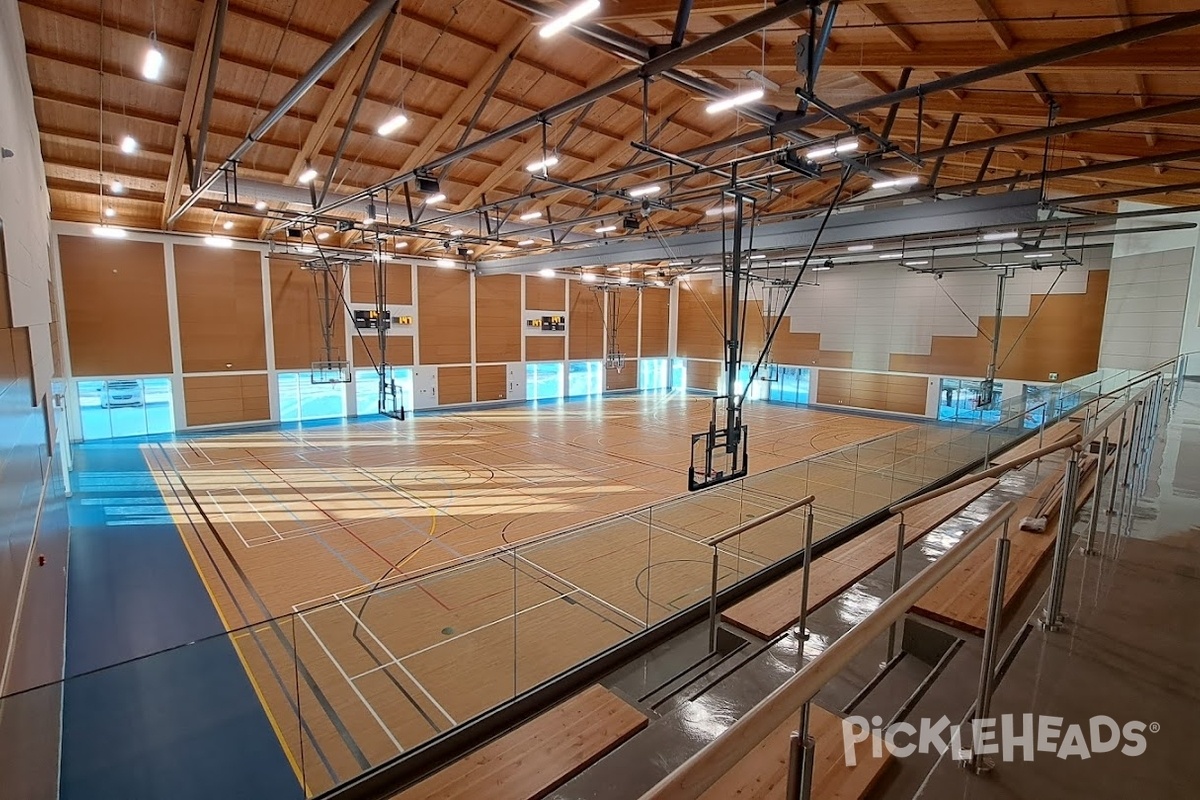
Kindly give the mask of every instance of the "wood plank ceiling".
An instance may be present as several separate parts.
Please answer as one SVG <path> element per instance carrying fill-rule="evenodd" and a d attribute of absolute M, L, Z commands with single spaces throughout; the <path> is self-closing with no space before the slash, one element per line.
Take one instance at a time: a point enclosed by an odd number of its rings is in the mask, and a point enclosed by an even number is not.
<path fill-rule="evenodd" d="M 567 99 L 636 65 L 567 33 L 543 40 L 527 4 L 497 0 L 404 0 L 368 86 L 362 85 L 382 23 L 377 24 L 248 151 L 237 170 L 240 184 L 294 187 L 309 162 L 320 174 L 318 192 L 348 123 L 345 151 L 328 190 L 332 197 L 369 188 Z M 188 190 L 185 133 L 196 141 L 205 91 L 209 38 L 219 0 L 19 0 L 54 217 L 63 220 L 112 224 L 160 230 Z M 889 136 L 906 151 L 956 146 L 944 160 L 925 159 L 920 174 L 948 193 L 957 185 L 992 179 L 982 192 L 1030 185 L 1042 171 L 1080 168 L 1047 184 L 1049 198 L 1145 191 L 1142 200 L 1180 205 L 1197 203 L 1200 108 L 1053 136 L 1012 136 L 1046 126 L 1052 106 L 1056 124 L 1085 120 L 1195 99 L 1200 26 L 930 95 L 900 105 Z M 1144 24 L 1190 9 L 1180 0 L 938 0 L 842 1 L 817 85 L 818 97 L 836 106 Z M 362 0 L 229 0 L 212 102 L 204 172 L 215 169 L 366 7 Z M 561 158 L 552 175 L 573 182 L 645 159 L 629 144 L 650 130 L 653 146 L 676 153 L 763 126 L 739 111 L 706 114 L 707 97 L 660 78 L 650 83 L 645 120 L 641 84 L 614 93 L 546 125 L 546 144 Z M 730 92 L 758 86 L 750 71 L 768 78 L 765 103 L 781 112 L 794 112 L 803 77 L 796 69 L 795 42 L 809 27 L 805 12 L 685 63 L 681 70 Z M 542 130 L 536 127 L 455 161 L 438 173 L 447 208 L 459 211 L 552 187 L 531 177 L 524 167 L 543 153 Z M 647 45 L 669 46 L 679 0 L 605 0 L 592 23 Z M 554 220 L 586 218 L 576 236 L 634 207 L 629 200 L 568 189 L 506 206 L 511 221 L 534 210 Z M 221 198 L 206 196 L 177 222 L 176 229 L 253 238 L 272 235 L 269 219 L 219 210 Z M 665 231 L 701 224 L 718 200 L 720 178 L 699 175 L 686 189 L 713 188 L 653 213 L 654 226 Z M 766 2 L 695 0 L 684 43 L 706 36 L 764 9 Z M 765 204 L 771 212 L 802 210 L 827 197 L 833 177 L 817 181 L 793 181 Z M 475 214 L 427 227 L 479 236 L 478 253 L 494 249 Z M 140 67 L 152 32 L 166 57 L 160 80 L 143 79 Z M 669 170 L 659 164 L 616 180 L 615 189 L 666 179 Z M 886 106 L 858 113 L 855 121 L 879 133 L 889 112 Z M 400 109 L 411 121 L 386 138 L 375 129 Z M 804 129 L 815 136 L 832 136 L 847 127 L 828 118 Z M 762 140 L 706 157 L 714 162 L 767 147 Z M 351 245 L 359 234 L 318 227 L 330 244 Z M 418 236 L 391 243 L 419 253 L 435 240 Z M 869 190 L 872 178 L 857 174 L 848 185 L 850 195 Z M 311 210 L 307 203 L 271 202 L 272 212 Z M 398 195 L 391 195 L 390 219 L 406 216 Z M 118 144 L 126 134 L 138 142 L 136 153 L 123 153 Z M 1152 162 L 1115 169 L 1108 163 L 1149 157 Z M 332 213 L 360 222 L 364 214 L 346 208 Z M 1113 199 L 1080 204 L 1080 208 L 1108 209 Z M 570 4 L 553 1 L 544 7 L 556 13 Z M 243 189 L 238 200 L 252 204 L 257 198 Z M 352 107 L 361 92 L 361 107 L 351 124 Z"/>

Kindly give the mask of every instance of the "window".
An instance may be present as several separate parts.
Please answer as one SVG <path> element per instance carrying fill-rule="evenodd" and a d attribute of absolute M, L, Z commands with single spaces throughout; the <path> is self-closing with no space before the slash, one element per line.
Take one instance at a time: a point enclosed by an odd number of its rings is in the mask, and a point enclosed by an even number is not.
<path fill-rule="evenodd" d="M 145 378 L 137 379 L 82 380 L 76 382 L 83 439 L 90 440 L 167 433 L 175 431 L 172 389 L 170 378 Z"/>
<path fill-rule="evenodd" d="M 984 382 L 980 381 L 949 379 L 942 379 L 940 385 L 938 413 L 938 419 L 945 421 L 970 421 L 995 424 L 999 422 L 1002 414 L 1000 401 L 1003 393 L 1002 383 L 994 383 L 991 397 L 987 397 L 984 388 Z"/>
<path fill-rule="evenodd" d="M 604 380 L 603 361 L 587 361 L 585 362 L 570 362 L 568 372 L 568 396 L 574 397 L 600 394 L 603 392 Z"/>
<path fill-rule="evenodd" d="M 767 376 L 768 393 L 767 399 L 772 402 L 795 404 L 808 404 L 810 397 L 810 370 L 797 367 L 772 366 L 768 369 Z"/>
<path fill-rule="evenodd" d="M 744 364 L 739 368 L 737 380 L 735 382 L 735 392 L 739 397 L 745 393 L 748 400 L 763 399 L 767 394 L 768 384 L 766 380 L 768 368 L 764 366 L 760 368 L 758 374 L 747 394 L 746 387 L 754 364 Z"/>
<path fill-rule="evenodd" d="M 671 368 L 670 389 L 678 391 L 686 391 L 687 387 L 687 378 L 686 359 L 678 358 L 671 360 Z"/>
<path fill-rule="evenodd" d="M 563 396 L 562 386 L 563 378 L 563 364 L 558 362 L 527 363 L 527 376 L 526 397 L 530 400 L 541 400 L 558 399 Z"/>
<path fill-rule="evenodd" d="M 378 372 L 373 369 L 361 369 L 354 372 L 356 415 L 361 416 L 379 414 L 380 381 Z M 388 393 L 384 397 L 390 411 L 398 411 L 402 407 L 411 411 L 413 406 L 413 377 L 411 368 L 399 368 L 389 367 L 386 376 Z"/>
<path fill-rule="evenodd" d="M 664 391 L 669 389 L 670 383 L 669 364 L 668 359 L 642 359 L 638 361 L 639 377 L 639 389 L 646 390 Z"/>
<path fill-rule="evenodd" d="M 298 373 L 279 373 L 278 380 L 280 407 L 280 420 L 284 422 L 344 417 L 346 413 L 346 392 L 344 383 L 312 383 L 312 375 L 309 371 Z"/>

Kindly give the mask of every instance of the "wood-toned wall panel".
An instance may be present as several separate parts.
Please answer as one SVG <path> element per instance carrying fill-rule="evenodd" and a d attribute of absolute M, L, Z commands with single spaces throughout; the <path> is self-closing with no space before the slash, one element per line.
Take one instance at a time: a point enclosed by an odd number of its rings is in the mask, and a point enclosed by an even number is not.
<path fill-rule="evenodd" d="M 642 293 L 641 306 L 641 357 L 666 357 L 669 352 L 670 289 L 652 288 L 645 288 Z"/>
<path fill-rule="evenodd" d="M 476 377 L 476 391 L 475 396 L 477 402 L 487 402 L 507 399 L 507 365 L 498 364 L 477 366 L 475 371 Z"/>
<path fill-rule="evenodd" d="M 540 276 L 528 275 L 525 279 L 525 310 L 566 311 L 565 304 L 566 300 L 565 281 L 560 278 L 548 278 Z"/>
<path fill-rule="evenodd" d="M 256 251 L 173 244 L 182 363 L 183 372 L 214 372 L 227 369 L 242 370 L 265 370 L 267 366 L 262 294 L 261 255 Z"/>
<path fill-rule="evenodd" d="M 638 347 L 639 306 L 642 294 L 638 291 L 629 289 L 619 289 L 608 293 L 609 312 L 610 322 L 615 315 L 616 321 L 616 336 L 618 349 L 630 360 L 637 358 Z"/>
<path fill-rule="evenodd" d="M 62 235 L 59 240 L 66 319 L 73 374 L 79 376 L 170 373 L 173 369 L 169 328 L 164 245 L 156 243 L 111 240 Z"/>
<path fill-rule="evenodd" d="M 999 379 L 1047 381 L 1051 372 L 1058 373 L 1059 380 L 1067 380 L 1095 371 L 1098 365 L 1109 274 L 1108 270 L 1090 270 L 1088 276 L 1086 293 L 1080 294 L 1033 295 L 1030 299 L 1031 312 L 1041 307 L 1032 320 L 1027 316 L 1005 316 L 1002 321 L 999 352 L 1002 364 L 996 372 Z M 991 356 L 991 343 L 982 333 L 969 337 L 933 336 L 930 356 L 891 354 L 888 367 L 897 371 L 970 376 L 984 376 Z M 994 328 L 994 317 L 980 317 L 978 325 L 989 337 Z"/>
<path fill-rule="evenodd" d="M 565 360 L 565 351 L 566 337 L 559 335 L 528 335 L 525 340 L 525 361 L 560 361 Z"/>
<path fill-rule="evenodd" d="M 324 313 L 319 304 L 321 275 L 301 269 L 296 261 L 271 258 L 270 265 L 272 322 L 276 369 L 306 371 L 310 369 L 313 362 L 325 360 L 322 317 Z M 344 337 L 345 314 L 336 295 L 336 290 L 331 287 L 332 301 L 334 359 L 345 358 Z M 331 283 L 341 280 L 342 271 L 336 267 L 330 277 Z"/>
<path fill-rule="evenodd" d="M 677 352 L 680 357 L 715 359 L 723 359 L 723 304 L 720 284 L 712 281 L 680 281 L 678 299 L 679 308 L 677 342 Z"/>
<path fill-rule="evenodd" d="M 816 402 L 826 404 L 921 415 L 925 414 L 928 381 L 926 377 L 843 371 L 821 371 L 818 382 Z"/>
<path fill-rule="evenodd" d="M 707 361 L 700 361 L 693 359 L 688 359 L 686 366 L 686 384 L 689 389 L 697 389 L 707 391 L 714 391 L 717 387 L 723 373 L 723 366 L 721 362 Z"/>
<path fill-rule="evenodd" d="M 471 367 L 465 366 L 447 367 L 443 366 L 438 369 L 438 405 L 448 405 L 472 402 L 472 388 Z"/>
<path fill-rule="evenodd" d="M 470 298 L 470 275 L 466 271 L 433 267 L 418 267 L 418 296 L 419 356 L 422 364 L 443 364 L 468 363 L 471 359 L 470 334 L 471 317 Z M 467 390 L 469 395 L 471 379 L 467 378 Z"/>
<path fill-rule="evenodd" d="M 601 293 L 578 281 L 570 281 L 570 306 L 567 316 L 567 321 L 569 358 L 573 360 L 599 359 L 603 357 L 604 347 L 604 321 L 602 308 L 603 298 Z"/>
<path fill-rule="evenodd" d="M 352 364 L 357 369 L 374 368 L 380 361 L 379 345 L 375 331 L 365 332 L 362 338 L 356 335 L 352 335 Z M 412 336 L 388 336 L 386 347 L 387 364 L 394 366 L 411 366 L 414 362 L 414 340 Z"/>
<path fill-rule="evenodd" d="M 638 359 L 628 359 L 620 372 L 614 369 L 605 369 L 605 391 L 628 389 L 636 389 L 638 385 Z"/>
<path fill-rule="evenodd" d="M 476 363 L 521 361 L 521 342 L 523 319 L 520 306 L 520 298 L 522 275 L 496 275 L 492 276 L 477 276 L 475 281 L 476 345 Z"/>
<path fill-rule="evenodd" d="M 206 376 L 184 376 L 185 419 L 189 426 L 209 425 L 262 421 L 270 419 L 270 410 L 267 374 L 254 375 Z"/>
<path fill-rule="evenodd" d="M 386 305 L 409 305 L 413 304 L 411 266 L 406 264 L 386 263 L 385 279 L 386 283 L 385 291 Z M 376 301 L 375 270 L 371 262 L 350 266 L 350 289 L 349 296 L 350 302 L 375 305 Z"/>

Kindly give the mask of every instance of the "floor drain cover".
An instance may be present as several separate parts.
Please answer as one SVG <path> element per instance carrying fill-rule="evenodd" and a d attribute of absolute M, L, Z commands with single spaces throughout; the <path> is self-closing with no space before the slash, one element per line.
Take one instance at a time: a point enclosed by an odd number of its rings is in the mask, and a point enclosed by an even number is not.
<path fill-rule="evenodd" d="M 453 627 L 445 627 L 441 631 L 443 635 L 453 635 L 455 631 Z"/>

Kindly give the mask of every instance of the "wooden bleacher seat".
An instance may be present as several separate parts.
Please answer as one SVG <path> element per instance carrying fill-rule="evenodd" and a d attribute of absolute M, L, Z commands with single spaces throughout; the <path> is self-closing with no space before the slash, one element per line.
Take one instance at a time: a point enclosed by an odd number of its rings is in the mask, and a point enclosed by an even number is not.
<path fill-rule="evenodd" d="M 857 800 L 865 796 L 883 772 L 891 758 L 884 747 L 882 757 L 872 756 L 873 742 L 869 739 L 856 745 L 856 765 L 850 768 L 845 762 L 841 723 L 841 717 L 815 705 L 811 705 L 810 732 L 815 740 L 812 797 L 821 800 Z M 790 735 L 798 725 L 794 717 L 776 729 L 701 796 L 702 800 L 783 800 L 786 793 Z"/>
<path fill-rule="evenodd" d="M 595 685 L 484 746 L 426 779 L 393 796 L 394 800 L 535 800 L 544 797 L 627 740 L 649 723 L 645 715 L 603 687 Z"/>

